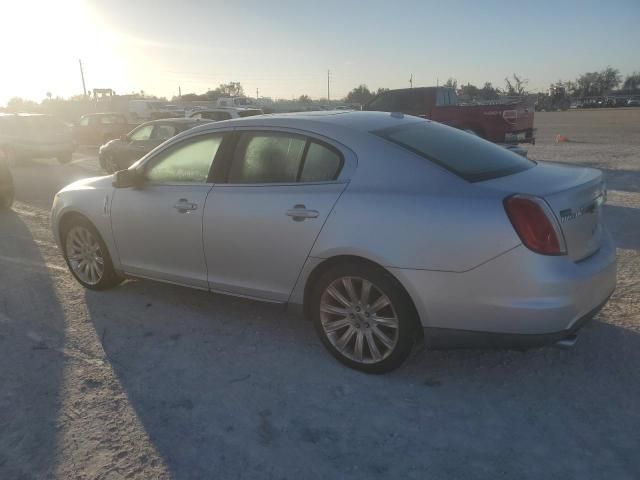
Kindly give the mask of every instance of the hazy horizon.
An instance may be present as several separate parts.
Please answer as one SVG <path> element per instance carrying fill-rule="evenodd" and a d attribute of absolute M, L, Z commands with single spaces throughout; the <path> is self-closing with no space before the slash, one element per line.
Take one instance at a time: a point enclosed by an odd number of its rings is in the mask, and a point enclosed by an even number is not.
<path fill-rule="evenodd" d="M 291 98 L 306 94 L 314 98 L 327 97 L 327 70 L 331 70 L 331 98 L 341 98 L 357 85 L 365 83 L 370 89 L 406 87 L 412 73 L 415 87 L 443 83 L 449 77 L 481 86 L 486 80 L 504 88 L 504 77 L 515 72 L 529 80 L 529 91 L 545 90 L 551 82 L 575 79 L 579 74 L 612 66 L 625 75 L 640 70 L 640 28 L 640 3 L 635 0 L 607 2 L 535 2 L 513 8 L 513 2 L 458 2 L 454 5 L 418 1 L 382 2 L 328 1 L 300 5 L 288 0 L 271 5 L 255 1 L 236 3 L 191 0 L 180 2 L 161 0 L 136 2 L 73 0 L 55 4 L 44 0 L 29 0 L 2 7 L 3 17 L 8 20 L 0 31 L 4 52 L 0 106 L 15 96 L 40 102 L 49 91 L 54 96 L 67 97 L 83 93 L 77 59 L 83 60 L 87 89 L 111 88 L 120 94 L 139 92 L 172 98 L 181 86 L 182 93 L 201 93 L 233 80 L 241 83 L 249 96 L 259 95 L 275 98 Z"/>

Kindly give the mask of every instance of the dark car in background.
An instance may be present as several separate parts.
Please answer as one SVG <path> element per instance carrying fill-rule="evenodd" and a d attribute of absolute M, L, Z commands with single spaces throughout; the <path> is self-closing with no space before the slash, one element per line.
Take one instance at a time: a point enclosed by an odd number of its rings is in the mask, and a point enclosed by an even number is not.
<path fill-rule="evenodd" d="M 119 113 L 94 113 L 82 116 L 77 124 L 73 129 L 73 137 L 77 144 L 86 145 L 100 145 L 112 139 L 118 138 L 122 135 L 130 131 L 135 125 L 128 122 L 126 115 Z"/>
<path fill-rule="evenodd" d="M 66 163 L 70 161 L 75 147 L 72 137 L 71 127 L 64 122 L 50 115 L 38 114 L 0 114 L 0 149 L 5 162 L 10 165 L 17 165 L 20 161 L 38 158 L 57 158 L 60 163 Z"/>
<path fill-rule="evenodd" d="M 103 145 L 99 150 L 99 161 L 101 166 L 106 172 L 110 173 L 127 168 L 144 155 L 168 139 L 184 131 L 207 122 L 207 120 L 188 118 L 169 118 L 147 122 L 140 125 L 127 134 L 122 136 L 118 139 L 112 140 Z"/>

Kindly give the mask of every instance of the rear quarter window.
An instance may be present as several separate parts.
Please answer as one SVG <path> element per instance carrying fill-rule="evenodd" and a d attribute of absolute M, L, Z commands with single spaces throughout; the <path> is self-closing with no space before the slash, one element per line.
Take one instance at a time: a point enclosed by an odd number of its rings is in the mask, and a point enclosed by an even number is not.
<path fill-rule="evenodd" d="M 430 121 L 423 121 L 375 131 L 372 133 L 421 156 L 443 167 L 468 181 L 475 182 L 513 174 L 532 168 L 535 163 L 502 147 L 465 132 Z"/>

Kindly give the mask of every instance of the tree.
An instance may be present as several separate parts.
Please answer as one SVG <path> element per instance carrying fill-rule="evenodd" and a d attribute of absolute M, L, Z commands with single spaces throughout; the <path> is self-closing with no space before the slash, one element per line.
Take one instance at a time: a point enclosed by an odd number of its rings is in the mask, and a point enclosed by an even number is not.
<path fill-rule="evenodd" d="M 215 100 L 221 97 L 240 97 L 244 96 L 244 90 L 240 82 L 230 82 L 226 84 L 220 84 L 216 89 L 207 91 L 206 93 L 206 97 L 211 100 Z"/>
<path fill-rule="evenodd" d="M 507 77 L 505 78 L 506 94 L 512 96 L 522 96 L 526 94 L 526 86 L 529 80 L 515 74 L 512 74 L 513 82 Z"/>
<path fill-rule="evenodd" d="M 298 102 L 301 103 L 308 104 L 312 103 L 312 100 L 308 95 L 304 94 L 298 98 Z"/>
<path fill-rule="evenodd" d="M 363 105 L 373 98 L 373 95 L 365 84 L 362 84 L 350 91 L 344 99 L 344 103 L 351 103 Z"/>
<path fill-rule="evenodd" d="M 37 111 L 39 106 L 36 102 L 29 100 L 24 99 L 20 97 L 12 97 L 7 103 L 7 110 L 10 112 L 33 112 Z"/>
<path fill-rule="evenodd" d="M 484 86 L 480 90 L 480 96 L 482 99 L 489 100 L 497 99 L 500 92 L 498 88 L 493 87 L 491 82 L 485 82 Z"/>
<path fill-rule="evenodd" d="M 447 79 L 443 86 L 446 87 L 453 88 L 451 89 L 457 90 L 458 83 L 457 80 L 451 77 Z"/>
<path fill-rule="evenodd" d="M 480 92 L 480 89 L 474 85 L 467 83 L 466 85 L 462 85 L 460 88 L 459 93 L 462 95 L 470 97 L 475 97 L 479 96 Z"/>
<path fill-rule="evenodd" d="M 375 93 L 375 95 L 379 95 L 385 92 L 389 91 L 389 89 L 388 88 L 380 87 L 380 89 L 379 87 Z"/>
<path fill-rule="evenodd" d="M 623 88 L 626 90 L 631 90 L 640 89 L 640 72 L 635 72 L 632 74 L 627 76 L 624 81 Z"/>
<path fill-rule="evenodd" d="M 622 81 L 622 78 L 618 69 L 615 69 L 609 66 L 604 69 L 598 73 L 598 81 L 597 83 L 600 90 L 600 94 L 605 94 L 618 87 Z"/>

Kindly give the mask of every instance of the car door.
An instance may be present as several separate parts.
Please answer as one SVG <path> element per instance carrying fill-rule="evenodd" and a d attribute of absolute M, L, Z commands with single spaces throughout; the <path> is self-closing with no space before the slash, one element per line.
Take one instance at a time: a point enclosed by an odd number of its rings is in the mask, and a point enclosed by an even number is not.
<path fill-rule="evenodd" d="M 120 261 L 125 272 L 133 275 L 146 277 L 203 288 L 207 288 L 207 274 L 202 241 L 202 220 L 204 204 L 213 184 L 208 181 L 211 167 L 223 139 L 223 134 L 199 134 L 168 146 L 147 160 L 139 167 L 143 179 L 142 186 L 116 189 L 111 203 L 111 222 Z"/>
<path fill-rule="evenodd" d="M 325 221 L 346 184 L 344 175 L 345 154 L 335 146 L 316 139 L 285 131 L 256 131 L 239 129 L 234 136 L 236 143 L 230 161 L 226 182 L 216 184 L 206 203 L 203 223 L 204 245 L 207 260 L 209 285 L 212 290 L 275 301 L 286 301 Z"/>

